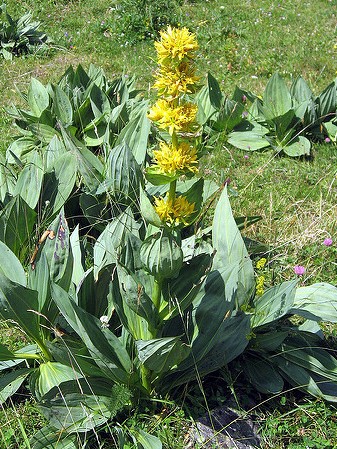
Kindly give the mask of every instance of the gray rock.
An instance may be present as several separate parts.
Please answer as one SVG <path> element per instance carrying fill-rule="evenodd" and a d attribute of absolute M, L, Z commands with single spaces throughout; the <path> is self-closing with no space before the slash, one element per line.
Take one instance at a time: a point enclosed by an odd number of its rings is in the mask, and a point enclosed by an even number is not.
<path fill-rule="evenodd" d="M 257 433 L 257 427 L 249 416 L 236 409 L 233 402 L 225 406 L 219 407 L 211 411 L 209 415 L 199 418 L 189 433 L 186 449 L 195 449 L 199 448 L 206 449 L 251 449 L 260 448 L 260 439 Z"/>

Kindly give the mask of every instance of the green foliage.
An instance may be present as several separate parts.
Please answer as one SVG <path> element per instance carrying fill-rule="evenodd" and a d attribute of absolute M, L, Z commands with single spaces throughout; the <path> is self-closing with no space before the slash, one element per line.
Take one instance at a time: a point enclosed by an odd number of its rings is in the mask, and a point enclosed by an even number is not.
<path fill-rule="evenodd" d="M 141 0 L 123 0 L 120 2 L 114 2 L 112 9 L 114 17 L 111 21 L 103 21 L 100 26 L 103 32 L 114 37 L 124 46 L 128 46 L 144 40 L 150 39 L 152 40 L 158 38 L 160 31 L 170 25 L 174 27 L 181 25 L 182 13 L 180 8 L 181 0 L 153 0 L 149 1 Z"/>
<path fill-rule="evenodd" d="M 29 11 L 18 19 L 13 19 L 7 11 L 5 3 L 0 6 L 0 15 L 6 18 L 0 22 L 0 54 L 4 59 L 11 60 L 15 56 L 21 56 L 30 53 L 34 53 L 46 51 L 49 48 L 51 41 L 45 33 L 38 31 L 40 27 L 40 22 L 34 21 L 32 19 L 32 15 Z"/>
<path fill-rule="evenodd" d="M 337 107 L 336 85 L 335 81 L 325 88 L 316 98 L 302 77 L 298 77 L 294 80 L 289 89 L 280 74 L 276 73 L 269 78 L 262 98 L 242 89 L 236 88 L 231 101 L 223 95 L 217 82 L 212 75 L 208 74 L 208 86 L 203 89 L 198 96 L 199 120 L 207 137 L 206 142 L 211 143 L 222 133 L 228 135 L 228 142 L 235 147 L 247 151 L 253 151 L 270 147 L 278 153 L 283 153 L 291 157 L 310 156 L 311 142 L 318 139 L 323 140 L 326 135 L 332 140 L 336 140 L 335 118 Z"/>
<path fill-rule="evenodd" d="M 335 407 L 320 400 L 313 401 L 303 400 L 299 401 L 294 408 L 294 398 L 290 396 L 282 396 L 279 401 L 273 401 L 264 413 L 265 419 L 261 428 L 261 436 L 265 448 L 290 449 L 303 449 L 307 447 L 314 449 L 324 448 L 331 449 L 335 446 L 336 423 L 334 417 L 336 411 Z"/>
<path fill-rule="evenodd" d="M 37 80 L 33 78 L 29 86 L 27 94 L 21 94 L 28 105 L 28 110 L 13 107 L 9 112 L 15 120 L 16 127 L 21 136 L 12 143 L 7 151 L 8 157 L 12 162 L 15 157 L 21 159 L 25 164 L 29 159 L 38 146 L 42 157 L 43 168 L 46 169 L 53 164 L 59 155 L 65 153 L 64 145 L 68 145 L 68 141 L 74 138 L 107 158 L 108 147 L 121 144 L 126 138 L 138 162 L 142 163 L 145 156 L 149 126 L 146 116 L 147 101 L 140 98 L 139 93 L 134 86 L 135 80 L 126 76 L 121 77 L 111 82 L 106 79 L 103 70 L 91 65 L 87 73 L 80 65 L 75 70 L 70 66 L 56 85 L 48 84 L 44 86 Z M 63 137 L 62 130 L 66 130 L 67 138 Z"/>

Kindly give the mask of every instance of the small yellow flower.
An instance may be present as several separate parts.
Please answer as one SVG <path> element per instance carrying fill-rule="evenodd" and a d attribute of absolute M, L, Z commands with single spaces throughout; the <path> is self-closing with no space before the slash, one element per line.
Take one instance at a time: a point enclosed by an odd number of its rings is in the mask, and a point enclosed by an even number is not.
<path fill-rule="evenodd" d="M 259 296 L 263 295 L 264 291 L 264 286 L 265 278 L 264 276 L 260 276 L 257 278 L 256 285 L 256 294 Z"/>
<path fill-rule="evenodd" d="M 160 31 L 161 40 L 155 43 L 159 64 L 165 65 L 166 63 L 170 64 L 172 60 L 177 60 L 180 62 L 185 58 L 192 58 L 194 53 L 198 48 L 195 33 L 190 33 L 186 27 L 180 29 L 172 28 L 169 26 L 166 31 Z"/>
<path fill-rule="evenodd" d="M 152 107 L 148 115 L 149 119 L 158 123 L 159 128 L 168 130 L 171 136 L 175 132 L 190 131 L 195 122 L 197 110 L 197 105 L 190 103 L 185 103 L 179 106 L 174 106 L 173 103 L 163 99 L 159 99 Z"/>
<path fill-rule="evenodd" d="M 153 88 L 158 90 L 158 95 L 165 95 L 170 97 L 175 98 L 181 94 L 190 93 L 194 93 L 197 88 L 196 84 L 200 78 L 195 75 L 194 68 L 190 65 L 185 63 L 182 63 L 174 70 L 166 67 L 162 68 L 156 77 L 156 81 L 153 86 Z"/>
<path fill-rule="evenodd" d="M 198 171 L 198 161 L 196 148 L 192 146 L 187 142 L 183 142 L 176 147 L 174 147 L 163 142 L 160 142 L 160 149 L 153 151 L 154 159 L 154 166 L 157 166 L 161 172 L 173 176 L 186 172 L 197 173 Z"/>
<path fill-rule="evenodd" d="M 263 269 L 264 268 L 267 261 L 266 258 L 262 258 L 258 260 L 256 264 L 256 268 L 259 270 Z"/>
<path fill-rule="evenodd" d="M 189 203 L 187 199 L 183 196 L 177 196 L 174 201 L 164 198 L 160 197 L 155 199 L 155 209 L 161 221 L 165 223 L 170 226 L 178 226 L 182 224 L 186 226 L 190 223 L 189 218 L 195 211 L 195 203 Z"/>

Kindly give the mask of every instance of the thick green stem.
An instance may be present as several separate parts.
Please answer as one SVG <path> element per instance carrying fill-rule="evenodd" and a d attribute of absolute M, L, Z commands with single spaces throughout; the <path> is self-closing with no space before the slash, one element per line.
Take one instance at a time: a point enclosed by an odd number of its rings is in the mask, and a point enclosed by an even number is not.
<path fill-rule="evenodd" d="M 169 192 L 168 201 L 174 203 L 176 190 L 176 179 L 174 182 L 173 180 L 170 184 Z"/>
<path fill-rule="evenodd" d="M 52 358 L 49 352 L 46 347 L 42 341 L 37 341 L 37 343 L 43 355 L 42 358 L 46 361 L 51 361 L 52 359 Z"/>
<path fill-rule="evenodd" d="M 175 150 L 177 148 L 178 144 L 178 137 L 176 133 L 177 132 L 173 132 L 171 140 L 172 140 L 172 146 Z"/>
<path fill-rule="evenodd" d="M 155 279 L 154 282 L 153 290 L 152 295 L 152 299 L 153 303 L 158 311 L 159 311 L 161 302 L 161 298 L 162 282 L 159 280 Z"/>
<path fill-rule="evenodd" d="M 15 355 L 15 359 L 27 359 L 41 360 L 42 357 L 41 356 L 37 354 L 23 353 L 16 353 Z"/>

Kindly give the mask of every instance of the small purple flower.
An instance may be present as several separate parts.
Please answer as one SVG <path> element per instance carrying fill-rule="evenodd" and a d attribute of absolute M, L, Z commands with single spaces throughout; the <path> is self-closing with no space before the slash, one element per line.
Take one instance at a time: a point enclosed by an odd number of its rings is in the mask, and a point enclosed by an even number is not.
<path fill-rule="evenodd" d="M 247 102 L 247 98 L 246 95 L 242 95 L 242 103 L 246 103 Z"/>
<path fill-rule="evenodd" d="M 324 245 L 328 247 L 332 245 L 333 244 L 333 240 L 330 238 L 326 238 L 325 240 L 324 238 L 323 245 Z"/>
<path fill-rule="evenodd" d="M 326 143 L 330 143 L 331 141 L 332 140 L 328 137 L 326 137 L 325 140 Z"/>
<path fill-rule="evenodd" d="M 305 272 L 305 267 L 300 265 L 296 265 L 295 267 L 294 265 L 294 270 L 295 274 L 299 275 L 300 276 L 304 274 Z"/>
<path fill-rule="evenodd" d="M 247 159 L 245 160 L 249 159 L 249 155 L 244 155 L 244 159 Z"/>

